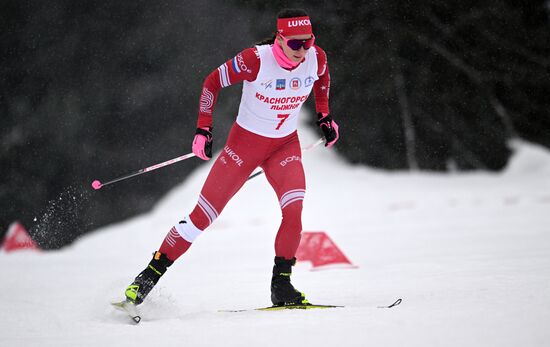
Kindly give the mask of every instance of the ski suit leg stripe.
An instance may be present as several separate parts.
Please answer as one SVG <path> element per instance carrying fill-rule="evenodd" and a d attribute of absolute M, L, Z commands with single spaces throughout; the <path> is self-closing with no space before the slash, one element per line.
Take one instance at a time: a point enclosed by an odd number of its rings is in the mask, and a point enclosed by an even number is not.
<path fill-rule="evenodd" d="M 212 219 L 216 219 L 217 218 L 219 214 L 218 213 L 212 204 L 201 194 L 199 197 L 199 201 L 202 205 L 203 203 L 204 208 L 210 211 L 210 213 L 214 218 Z"/>
<path fill-rule="evenodd" d="M 297 197 L 287 201 L 284 205 L 281 206 L 281 209 L 283 209 L 289 205 L 295 202 L 299 201 L 303 201 L 304 199 L 304 198 L 302 195 L 301 197 Z"/>
<path fill-rule="evenodd" d="M 305 190 L 303 189 L 294 189 L 290 190 L 286 192 L 281 196 L 281 200 L 283 200 L 288 194 L 292 194 L 298 192 L 305 192 Z"/>
<path fill-rule="evenodd" d="M 215 208 L 201 195 L 200 196 L 198 202 L 199 207 L 209 220 L 209 224 L 211 224 L 217 219 L 218 215 L 218 214 Z"/>
<path fill-rule="evenodd" d="M 305 194 L 305 190 L 301 189 L 295 189 L 285 193 L 280 200 L 280 204 L 281 208 L 285 207 L 289 204 L 295 201 L 300 200 L 304 200 Z"/>
<path fill-rule="evenodd" d="M 174 247 L 177 242 L 177 238 L 179 238 L 181 237 L 175 227 L 172 227 L 169 232 L 169 233 L 166 237 L 166 241 L 170 246 Z"/>

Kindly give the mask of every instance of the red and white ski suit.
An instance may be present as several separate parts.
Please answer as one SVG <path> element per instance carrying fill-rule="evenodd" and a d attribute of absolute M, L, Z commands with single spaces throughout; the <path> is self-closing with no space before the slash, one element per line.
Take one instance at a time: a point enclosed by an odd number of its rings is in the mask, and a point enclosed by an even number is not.
<path fill-rule="evenodd" d="M 305 194 L 305 180 L 301 157 L 301 150 L 296 128 L 300 109 L 312 90 L 315 96 L 316 112 L 329 114 L 328 102 L 330 79 L 325 51 L 315 45 L 307 51 L 304 61 L 290 71 L 280 67 L 272 53 L 271 45 L 262 45 L 246 49 L 214 70 L 204 81 L 199 107 L 198 128 L 211 127 L 213 109 L 220 89 L 243 81 L 243 92 L 238 115 L 223 150 L 216 160 L 201 191 L 198 202 L 189 216 L 172 228 L 160 249 L 169 259 L 174 260 L 187 250 L 196 237 L 218 217 L 228 202 L 246 181 L 250 174 L 259 166 L 263 169 L 267 179 L 277 194 L 282 212 L 282 220 L 275 242 L 275 255 L 289 259 L 293 258 L 300 241 L 302 204 Z"/>

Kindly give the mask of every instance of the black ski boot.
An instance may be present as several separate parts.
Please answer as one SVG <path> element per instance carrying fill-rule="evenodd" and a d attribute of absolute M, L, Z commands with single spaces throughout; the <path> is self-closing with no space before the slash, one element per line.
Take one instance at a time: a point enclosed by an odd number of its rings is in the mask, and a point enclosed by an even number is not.
<path fill-rule="evenodd" d="M 271 285 L 271 301 L 276 306 L 304 304 L 308 304 L 304 294 L 296 290 L 290 282 L 290 278 L 292 271 L 292 267 L 296 262 L 296 257 L 288 260 L 283 257 L 275 257 L 275 264 L 273 268 L 273 275 Z"/>
<path fill-rule="evenodd" d="M 126 300 L 136 305 L 141 304 L 145 298 L 156 284 L 162 275 L 166 272 L 167 268 L 173 264 L 165 255 L 157 251 L 154 254 L 153 258 L 150 262 L 145 270 L 144 270 L 137 276 L 132 284 L 128 286 L 125 292 Z"/>

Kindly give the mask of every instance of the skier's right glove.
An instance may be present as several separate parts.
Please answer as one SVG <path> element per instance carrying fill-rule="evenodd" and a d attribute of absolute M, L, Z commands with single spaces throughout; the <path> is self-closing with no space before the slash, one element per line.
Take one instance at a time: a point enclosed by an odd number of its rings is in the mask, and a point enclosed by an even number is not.
<path fill-rule="evenodd" d="M 212 149 L 213 137 L 211 132 L 212 128 L 197 128 L 194 139 L 192 145 L 192 152 L 198 157 L 204 160 L 208 160 L 212 158 Z"/>

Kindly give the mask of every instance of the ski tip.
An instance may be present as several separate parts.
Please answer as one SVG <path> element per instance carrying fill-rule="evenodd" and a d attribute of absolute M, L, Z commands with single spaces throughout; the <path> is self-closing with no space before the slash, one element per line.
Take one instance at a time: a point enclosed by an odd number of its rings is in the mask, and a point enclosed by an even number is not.
<path fill-rule="evenodd" d="M 378 308 L 392 308 L 401 304 L 402 300 L 401 298 L 398 298 L 395 302 L 390 305 L 386 306 L 378 306 Z"/>
<path fill-rule="evenodd" d="M 128 301 L 122 300 L 124 301 L 111 302 L 111 305 L 118 308 L 125 308 L 126 306 L 127 305 L 132 303 L 126 302 Z"/>
<path fill-rule="evenodd" d="M 111 305 L 118 308 L 123 306 L 123 301 L 119 302 L 111 302 Z"/>

